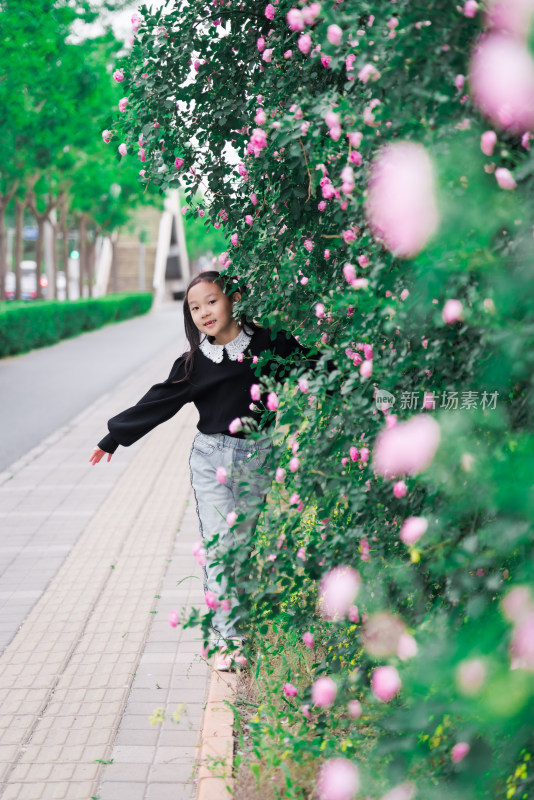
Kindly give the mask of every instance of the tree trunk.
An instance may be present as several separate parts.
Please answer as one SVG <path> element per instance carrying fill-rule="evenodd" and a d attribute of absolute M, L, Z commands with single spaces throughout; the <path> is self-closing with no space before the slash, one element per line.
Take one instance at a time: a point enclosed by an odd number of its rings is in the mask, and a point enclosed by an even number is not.
<path fill-rule="evenodd" d="M 56 299 L 58 298 L 57 284 L 58 266 L 58 226 L 57 221 L 51 224 L 53 234 L 52 255 L 52 286 L 50 291 L 49 289 L 49 297 Z"/>
<path fill-rule="evenodd" d="M 6 246 L 7 248 L 5 221 L 5 213 L 10 202 L 18 186 L 18 181 L 16 181 L 9 192 L 0 200 L 0 301 L 5 301 L 5 283 L 7 271 L 7 255 Z"/>
<path fill-rule="evenodd" d="M 45 219 L 44 215 L 36 214 L 36 218 L 38 231 L 36 245 L 36 299 L 43 299 L 43 293 L 41 283 L 41 266 L 43 258 L 43 248 L 44 226 Z"/>
<path fill-rule="evenodd" d="M 96 246 L 96 237 L 94 241 L 88 242 L 87 249 L 87 269 L 88 287 L 88 291 L 89 297 L 93 297 L 94 266 Z"/>
<path fill-rule="evenodd" d="M 68 200 L 64 195 L 60 205 L 59 226 L 62 236 L 62 259 L 66 282 L 66 290 L 65 299 L 70 301 L 70 285 L 69 264 L 68 241 L 68 230 L 67 226 L 68 210 Z"/>
<path fill-rule="evenodd" d="M 23 253 L 23 216 L 26 203 L 18 198 L 15 201 L 15 241 L 14 250 L 15 286 L 15 300 L 21 300 L 21 265 Z"/>
<path fill-rule="evenodd" d="M 111 273 L 111 290 L 113 294 L 118 292 L 117 260 L 117 245 L 118 237 L 116 231 L 114 231 L 111 236 L 112 255 L 110 271 Z"/>
<path fill-rule="evenodd" d="M 84 277 L 87 273 L 87 252 L 88 254 L 87 241 L 88 215 L 84 213 L 79 217 L 79 265 L 80 269 L 79 280 L 79 287 L 80 297 L 83 297 L 84 281 Z"/>

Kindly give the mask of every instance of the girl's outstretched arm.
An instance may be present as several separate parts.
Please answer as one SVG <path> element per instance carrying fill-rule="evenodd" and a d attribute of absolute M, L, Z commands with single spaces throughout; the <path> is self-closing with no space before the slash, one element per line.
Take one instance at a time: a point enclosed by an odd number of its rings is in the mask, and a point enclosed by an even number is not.
<path fill-rule="evenodd" d="M 90 463 L 95 465 L 106 455 L 108 456 L 107 460 L 108 462 L 112 459 L 112 454 L 105 451 L 98 447 L 96 447 L 93 452 L 90 458 Z"/>

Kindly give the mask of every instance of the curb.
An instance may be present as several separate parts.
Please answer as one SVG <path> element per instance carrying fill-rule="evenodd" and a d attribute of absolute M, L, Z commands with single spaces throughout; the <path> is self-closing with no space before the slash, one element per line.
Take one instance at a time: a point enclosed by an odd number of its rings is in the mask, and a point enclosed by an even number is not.
<path fill-rule="evenodd" d="M 224 701 L 233 702 L 235 697 L 238 674 L 228 673 L 219 673 L 213 669 L 211 677 L 208 696 L 204 714 L 201 737 L 196 800 L 231 800 L 233 793 L 233 780 L 232 776 L 233 760 L 233 712 Z"/>

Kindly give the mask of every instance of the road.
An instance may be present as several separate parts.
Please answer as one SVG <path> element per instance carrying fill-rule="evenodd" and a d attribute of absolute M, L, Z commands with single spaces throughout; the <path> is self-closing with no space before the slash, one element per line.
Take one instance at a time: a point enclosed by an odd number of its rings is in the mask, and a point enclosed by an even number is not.
<path fill-rule="evenodd" d="M 183 320 L 181 303 L 169 303 L 147 315 L 105 327 L 27 354 L 0 360 L 0 473 L 55 431 L 63 426 L 157 354 L 162 349 L 177 340 L 177 357 L 184 349 Z M 105 425 L 101 435 L 106 434 Z"/>

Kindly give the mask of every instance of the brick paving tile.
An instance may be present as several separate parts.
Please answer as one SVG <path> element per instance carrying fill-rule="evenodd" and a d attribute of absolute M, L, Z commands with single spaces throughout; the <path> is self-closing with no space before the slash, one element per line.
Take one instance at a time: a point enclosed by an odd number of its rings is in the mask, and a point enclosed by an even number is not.
<path fill-rule="evenodd" d="M 199 537 L 194 504 L 190 498 L 188 454 L 197 412 L 189 406 L 173 421 L 102 466 L 80 469 L 80 458 L 103 433 L 101 422 L 147 387 L 147 375 L 155 372 L 152 383 L 161 378 L 163 357 L 142 375 L 135 376 L 0 476 L 0 520 L 8 533 L 0 548 L 0 748 L 0 800 L 122 800 L 192 800 L 196 794 L 195 771 L 202 714 L 207 697 L 210 668 L 198 655 L 201 643 L 197 631 L 169 628 L 168 611 L 203 604 L 202 572 L 191 555 L 191 546 Z M 150 725 L 150 716 L 160 707 L 169 719 L 182 706 L 178 720 Z M 196 575 L 196 579 L 176 585 L 186 575 Z"/>

